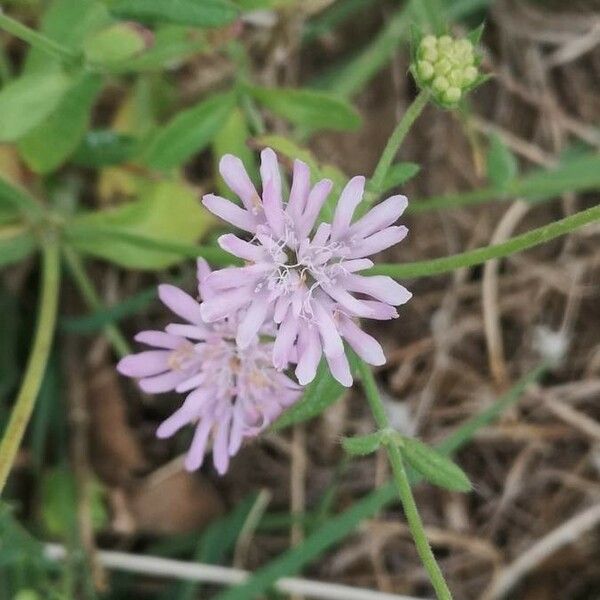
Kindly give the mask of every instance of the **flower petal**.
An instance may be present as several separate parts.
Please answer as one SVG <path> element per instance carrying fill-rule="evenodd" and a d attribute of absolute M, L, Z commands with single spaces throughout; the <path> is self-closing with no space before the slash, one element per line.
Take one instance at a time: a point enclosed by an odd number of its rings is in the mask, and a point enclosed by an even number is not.
<path fill-rule="evenodd" d="M 348 291 L 337 285 L 323 285 L 321 288 L 343 307 L 356 316 L 363 317 L 370 317 L 372 312 L 373 311 L 360 300 L 352 296 Z"/>
<path fill-rule="evenodd" d="M 401 195 L 397 195 L 389 198 L 377 205 L 361 218 L 350 226 L 349 237 L 359 237 L 363 238 L 368 236 L 387 227 L 396 221 L 402 214 L 408 205 L 408 201 L 406 197 Z"/>
<path fill-rule="evenodd" d="M 273 268 L 269 263 L 258 263 L 243 267 L 227 267 L 213 272 L 208 279 L 209 286 L 214 290 L 220 290 L 238 288 L 241 286 L 250 286 L 254 287 L 260 278 Z"/>
<path fill-rule="evenodd" d="M 323 351 L 326 356 L 336 356 L 344 352 L 342 340 L 338 332 L 330 310 L 328 309 L 317 299 L 313 304 L 315 320 L 323 343 Z"/>
<path fill-rule="evenodd" d="M 212 420 L 208 418 L 202 418 L 198 424 L 192 442 L 185 459 L 184 464 L 187 471 L 195 471 L 201 467 L 205 456 L 208 437 L 214 424 Z"/>
<path fill-rule="evenodd" d="M 345 387 L 351 387 L 353 383 L 353 380 L 348 361 L 345 352 L 339 355 L 331 357 L 326 355 L 326 359 L 331 373 L 336 380 Z"/>
<path fill-rule="evenodd" d="M 207 336 L 211 334 L 210 330 L 206 326 L 202 325 L 172 324 L 168 324 L 166 328 L 167 333 L 177 336 L 180 336 L 195 340 L 204 340 Z"/>
<path fill-rule="evenodd" d="M 262 247 L 241 239 L 233 234 L 223 234 L 217 240 L 220 247 L 224 250 L 242 259 L 254 262 L 259 262 L 265 257 L 265 253 Z"/>
<path fill-rule="evenodd" d="M 242 349 L 246 348 L 255 340 L 258 333 L 265 320 L 265 318 L 270 307 L 265 296 L 261 294 L 255 297 L 250 305 L 247 312 L 242 319 L 238 327 L 236 338 L 237 345 Z"/>
<path fill-rule="evenodd" d="M 281 180 L 276 154 L 271 148 L 265 148 L 261 153 L 261 162 L 260 171 L 263 184 L 263 207 L 267 221 L 274 232 L 279 236 L 283 236 L 284 224 L 284 219 L 282 203 Z"/>
<path fill-rule="evenodd" d="M 305 209 L 297 229 L 298 236 L 302 238 L 306 237 L 312 229 L 318 216 L 320 211 L 332 188 L 333 184 L 331 180 L 325 179 L 316 183 L 310 192 L 307 200 Z"/>
<path fill-rule="evenodd" d="M 344 338 L 361 359 L 369 364 L 377 366 L 385 364 L 386 360 L 382 347 L 374 338 L 366 333 L 351 319 L 341 315 L 339 325 L 341 333 Z"/>
<path fill-rule="evenodd" d="M 159 298 L 172 312 L 193 324 L 202 324 L 202 319 L 200 309 L 200 304 L 188 294 L 182 290 L 170 284 L 162 284 L 158 286 Z"/>
<path fill-rule="evenodd" d="M 122 374 L 129 377 L 139 378 L 156 375 L 168 370 L 168 360 L 170 352 L 163 350 L 154 350 L 152 351 L 145 351 L 140 353 L 129 355 L 121 359 L 117 365 L 117 370 Z"/>
<path fill-rule="evenodd" d="M 362 176 L 355 176 L 347 183 L 342 192 L 335 211 L 332 225 L 331 240 L 337 240 L 345 236 L 347 232 L 356 208 L 362 199 L 365 185 L 365 178 Z"/>
<path fill-rule="evenodd" d="M 144 378 L 139 380 L 139 386 L 144 392 L 153 394 L 156 393 L 162 393 L 173 390 L 186 378 L 186 374 L 181 371 L 169 371 L 162 374 Z"/>
<path fill-rule="evenodd" d="M 215 297 L 205 301 L 201 305 L 201 314 L 204 322 L 209 323 L 222 319 L 230 315 L 243 306 L 251 301 L 254 294 L 252 287 L 239 287 L 221 292 Z"/>
<path fill-rule="evenodd" d="M 393 319 L 398 317 L 398 313 L 396 309 L 389 304 L 377 301 L 363 300 L 363 303 L 369 307 L 373 311 L 369 318 L 379 320 L 388 320 Z"/>
<path fill-rule="evenodd" d="M 181 337 L 160 331 L 142 331 L 136 335 L 134 339 L 139 342 L 142 343 L 159 348 L 169 349 L 173 350 L 179 347 L 183 341 Z"/>
<path fill-rule="evenodd" d="M 214 214 L 229 223 L 240 229 L 253 233 L 256 231 L 257 222 L 255 217 L 248 211 L 236 205 L 227 199 L 212 194 L 208 194 L 203 197 L 202 202 L 205 207 Z"/>
<path fill-rule="evenodd" d="M 273 349 L 273 364 L 276 369 L 286 369 L 290 361 L 290 352 L 297 337 L 299 325 L 299 319 L 292 314 L 288 314 L 287 318 L 283 320 L 277 334 Z"/>
<path fill-rule="evenodd" d="M 358 258 L 373 255 L 400 242 L 406 237 L 408 230 L 405 226 L 392 226 L 377 232 L 366 238 L 350 251 L 348 258 Z"/>
<path fill-rule="evenodd" d="M 245 208 L 252 213 L 253 210 L 260 199 L 255 187 L 249 177 L 241 159 L 230 154 L 226 154 L 221 159 L 219 163 L 219 171 L 223 179 L 227 185 L 241 200 Z"/>
<path fill-rule="evenodd" d="M 298 220 L 304 211 L 310 188 L 310 170 L 307 164 L 295 158 L 293 166 L 293 177 L 289 197 L 287 212 L 291 215 L 294 220 Z"/>
<path fill-rule="evenodd" d="M 301 385 L 306 385 L 314 379 L 322 353 L 322 349 L 318 333 L 314 327 L 300 327 L 299 354 L 297 366 L 295 370 L 296 377 Z"/>
<path fill-rule="evenodd" d="M 341 279 L 340 284 L 348 290 L 353 292 L 357 292 L 369 295 L 379 301 L 394 305 L 400 305 L 405 303 L 412 298 L 412 294 L 406 288 L 387 276 L 365 276 L 350 274 Z"/>
<path fill-rule="evenodd" d="M 216 469 L 220 475 L 224 475 L 228 468 L 229 464 L 229 453 L 228 451 L 231 419 L 231 414 L 229 410 L 228 414 L 222 416 L 218 421 L 216 427 L 216 431 L 214 435 L 213 452 L 213 462 Z"/>

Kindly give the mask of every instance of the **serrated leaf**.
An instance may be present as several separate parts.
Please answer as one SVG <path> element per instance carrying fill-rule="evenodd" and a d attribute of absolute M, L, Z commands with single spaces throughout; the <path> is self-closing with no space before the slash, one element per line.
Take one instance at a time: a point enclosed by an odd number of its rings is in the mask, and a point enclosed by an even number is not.
<path fill-rule="evenodd" d="M 307 387 L 302 397 L 293 407 L 288 410 L 276 421 L 272 427 L 275 431 L 299 422 L 303 422 L 320 414 L 331 405 L 341 398 L 343 394 L 347 389 L 334 379 L 331 374 L 325 360 L 322 360 L 318 368 L 315 378 Z"/>
<path fill-rule="evenodd" d="M 506 190 L 517 174 L 517 163 L 514 156 L 496 133 L 490 136 L 490 144 L 487 157 L 487 175 L 490 182 L 497 190 Z"/>
<path fill-rule="evenodd" d="M 26 75 L 12 81 L 0 90 L 0 142 L 13 142 L 22 137 L 40 123 L 54 111 L 71 85 L 72 81 L 64 72 L 55 72 Z"/>
<path fill-rule="evenodd" d="M 220 27 L 233 21 L 238 16 L 238 10 L 236 6 L 227 0 L 204 0 L 200 2 L 196 0 L 118 0 L 110 5 L 109 10 L 115 17 L 130 19 L 151 24 L 162 22 L 201 27 Z"/>
<path fill-rule="evenodd" d="M 360 436 L 346 437 L 342 439 L 342 446 L 347 453 L 354 456 L 362 456 L 370 454 L 376 451 L 382 445 L 382 436 L 381 432 L 375 432 L 370 434 Z"/>
<path fill-rule="evenodd" d="M 421 168 L 418 164 L 410 162 L 400 162 L 392 165 L 389 169 L 384 180 L 382 193 L 404 184 L 418 174 Z"/>
<path fill-rule="evenodd" d="M 195 106 L 179 113 L 169 122 L 154 133 L 149 140 L 148 146 L 142 157 L 142 161 L 149 166 L 158 169 L 169 169 L 179 166 L 194 154 L 208 146 L 218 131 L 224 124 L 235 104 L 235 97 L 230 93 L 214 95 Z"/>
<path fill-rule="evenodd" d="M 240 201 L 224 182 L 218 170 L 219 159 L 226 154 L 231 154 L 241 159 L 250 177 L 254 182 L 258 182 L 258 170 L 255 155 L 250 149 L 247 143 L 250 138 L 250 134 L 248 128 L 244 115 L 239 108 L 234 108 L 227 120 L 217 133 L 213 140 L 213 151 L 215 175 L 218 190 L 221 195 L 235 201 Z"/>
<path fill-rule="evenodd" d="M 112 231 L 116 233 L 132 234 L 160 242 L 187 244 L 195 243 L 213 222 L 212 216 L 202 208 L 194 191 L 185 184 L 174 181 L 163 181 L 149 185 L 139 199 L 114 209 L 100 211 L 77 217 L 67 224 L 66 233 L 73 246 L 80 251 L 109 261 L 126 268 L 155 270 L 165 268 L 182 260 L 181 255 L 158 248 L 141 247 L 123 239 L 114 239 L 107 242 L 106 231 Z"/>
<path fill-rule="evenodd" d="M 31 169 L 36 172 L 44 174 L 53 171 L 63 164 L 75 150 L 85 133 L 89 122 L 91 109 L 102 86 L 102 78 L 96 74 L 84 73 L 75 84 L 71 86 L 52 113 L 22 138 L 18 145 L 20 154 Z"/>
<path fill-rule="evenodd" d="M 95 168 L 121 164 L 131 158 L 135 152 L 137 147 L 137 140 L 132 136 L 111 130 L 93 130 L 86 133 L 81 143 L 75 152 L 72 157 L 72 161 L 76 164 L 83 166 Z"/>
<path fill-rule="evenodd" d="M 413 438 L 402 438 L 398 446 L 403 456 L 410 465 L 428 481 L 433 484 L 452 491 L 469 492 L 472 488 L 471 483 L 465 473 L 455 463 L 435 449 Z"/>
<path fill-rule="evenodd" d="M 361 123 L 361 117 L 350 103 L 332 94 L 308 89 L 276 88 L 268 88 L 256 86 L 249 86 L 248 91 L 258 102 L 276 114 L 296 125 L 313 129 L 352 130 L 358 128 Z"/>

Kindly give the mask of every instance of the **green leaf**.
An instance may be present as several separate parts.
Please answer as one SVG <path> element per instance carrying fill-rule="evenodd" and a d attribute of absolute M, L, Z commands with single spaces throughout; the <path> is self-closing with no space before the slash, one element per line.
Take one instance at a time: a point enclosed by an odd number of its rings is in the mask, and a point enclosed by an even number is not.
<path fill-rule="evenodd" d="M 152 33 L 138 25 L 133 23 L 122 22 L 114 24 L 95 33 L 86 39 L 83 46 L 85 57 L 89 62 L 104 65 L 109 65 L 121 62 L 143 52 L 152 43 Z"/>
<path fill-rule="evenodd" d="M 177 25 L 165 25 L 156 28 L 154 42 L 142 55 L 131 58 L 111 67 L 111 72 L 141 72 L 162 70 L 166 65 L 170 68 L 176 67 L 189 56 L 205 51 L 210 47 L 203 31 Z"/>
<path fill-rule="evenodd" d="M 37 74 L 25 75 L 11 82 L 0 91 L 0 142 L 11 142 L 19 139 L 32 129 L 53 112 L 67 91 L 71 83 L 71 79 L 65 74 L 61 72 L 52 72 L 45 74 Z"/>
<path fill-rule="evenodd" d="M 361 123 L 361 119 L 357 111 L 346 101 L 332 94 L 306 89 L 278 88 L 269 88 L 254 86 L 250 86 L 247 91 L 261 104 L 276 114 L 296 125 L 314 129 L 352 130 L 358 128 Z"/>
<path fill-rule="evenodd" d="M 90 119 L 90 112 L 97 96 L 102 88 L 102 78 L 96 74 L 85 73 L 79 79 L 67 92 L 53 112 L 43 121 L 23 137 L 19 143 L 19 150 L 24 160 L 33 171 L 44 174 L 53 171 L 62 165 L 75 150 L 85 133 Z"/>
<path fill-rule="evenodd" d="M 105 6 L 96 0 L 55 0 L 49 3 L 49 8 L 44 12 L 40 28 L 40 32 L 63 46 L 75 51 L 80 49 L 84 40 L 89 33 L 96 30 L 109 23 L 111 19 Z M 34 72 L 47 73 L 51 70 L 60 70 L 62 66 L 60 61 L 37 48 L 32 48 L 27 56 L 24 69 L 25 73 L 30 74 Z"/>
<path fill-rule="evenodd" d="M 342 446 L 347 453 L 354 456 L 362 456 L 370 454 L 376 451 L 382 445 L 382 433 L 378 431 L 370 434 L 360 436 L 346 437 L 342 439 Z"/>
<path fill-rule="evenodd" d="M 151 24 L 162 22 L 201 27 L 219 27 L 234 21 L 238 15 L 238 9 L 234 4 L 226 0 L 160 0 L 117 0 L 108 7 L 110 11 L 115 17 L 130 19 Z"/>
<path fill-rule="evenodd" d="M 26 214 L 33 218 L 43 216 L 43 209 L 28 193 L 19 187 L 12 184 L 0 176 L 0 221 L 13 220 L 21 213 Z"/>
<path fill-rule="evenodd" d="M 116 233 L 139 235 L 157 242 L 157 246 L 162 242 L 188 244 L 194 243 L 208 229 L 212 222 L 212 217 L 201 206 L 193 190 L 182 183 L 174 181 L 162 181 L 150 185 L 146 191 L 142 193 L 140 199 L 110 210 L 100 211 L 77 217 L 67 224 L 66 231 L 73 246 L 79 251 L 107 260 L 123 267 L 135 269 L 163 269 L 182 260 L 180 254 L 149 246 L 143 248 L 125 239 L 115 239 L 107 243 L 106 235 L 94 235 L 96 229 L 101 233 L 107 229 Z"/>
<path fill-rule="evenodd" d="M 454 491 L 468 492 L 473 488 L 466 474 L 452 461 L 437 450 L 413 438 L 402 437 L 398 446 L 403 456 L 413 469 L 422 475 L 426 480 L 435 485 Z"/>
<path fill-rule="evenodd" d="M 383 193 L 389 190 L 404 184 L 418 174 L 421 168 L 418 164 L 410 162 L 402 162 L 394 164 L 390 167 L 386 175 L 383 185 Z"/>
<path fill-rule="evenodd" d="M 478 27 L 474 29 L 467 33 L 466 38 L 472 43 L 475 48 L 479 45 L 483 32 L 485 28 L 485 22 L 482 22 Z"/>
<path fill-rule="evenodd" d="M 225 122 L 234 106 L 235 99 L 232 93 L 214 95 L 195 106 L 179 113 L 164 126 L 158 129 L 151 137 L 147 148 L 142 157 L 143 162 L 153 168 L 166 170 L 179 166 L 194 154 L 207 147 Z"/>
<path fill-rule="evenodd" d="M 35 238 L 29 230 L 21 225 L 10 225 L 0 228 L 0 267 L 9 264 L 17 262 L 25 258 L 34 251 L 36 244 Z"/>
<path fill-rule="evenodd" d="M 137 148 L 137 140 L 132 136 L 111 130 L 93 130 L 86 133 L 81 143 L 73 155 L 72 160 L 74 163 L 82 166 L 95 168 L 120 164 L 129 160 L 133 155 Z"/>
<path fill-rule="evenodd" d="M 497 134 L 490 135 L 490 144 L 487 159 L 487 171 L 488 179 L 495 188 L 499 190 L 506 190 L 517 174 L 517 163 L 515 157 Z"/>
<path fill-rule="evenodd" d="M 334 379 L 331 374 L 325 360 L 322 360 L 318 368 L 315 378 L 307 387 L 300 401 L 284 413 L 273 425 L 273 430 L 278 430 L 293 424 L 305 421 L 320 414 L 332 404 L 338 400 L 347 389 Z"/>
<path fill-rule="evenodd" d="M 226 154 L 231 154 L 241 159 L 250 177 L 254 182 L 258 181 L 258 170 L 255 155 L 250 149 L 247 143 L 250 137 L 247 124 L 241 109 L 235 108 L 230 114 L 226 122 L 220 129 L 214 138 L 213 143 L 213 152 L 215 172 L 215 176 L 219 193 L 223 196 L 237 201 L 237 196 L 235 196 L 224 182 L 218 171 L 218 164 L 221 157 Z"/>

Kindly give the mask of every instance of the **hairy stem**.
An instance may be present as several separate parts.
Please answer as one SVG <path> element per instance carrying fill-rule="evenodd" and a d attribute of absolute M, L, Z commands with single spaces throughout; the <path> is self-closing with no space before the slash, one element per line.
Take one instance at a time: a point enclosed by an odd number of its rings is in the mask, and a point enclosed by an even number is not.
<path fill-rule="evenodd" d="M 79 58 L 79 54 L 48 37 L 34 30 L 3 13 L 0 8 L 0 28 L 14 36 L 26 42 L 32 46 L 63 61 L 70 62 L 74 62 Z"/>
<path fill-rule="evenodd" d="M 408 108 L 390 136 L 377 165 L 369 185 L 369 193 L 366 198 L 370 203 L 381 193 L 386 176 L 403 141 L 411 127 L 423 110 L 427 103 L 429 98 L 429 92 L 423 89 Z"/>
<path fill-rule="evenodd" d="M 591 208 L 509 239 L 505 242 L 476 249 L 442 258 L 399 264 L 395 263 L 379 264 L 364 273 L 386 275 L 396 278 L 415 278 L 440 274 L 452 271 L 460 268 L 474 266 L 492 259 L 502 258 L 546 242 L 575 230 L 583 226 L 600 220 L 600 204 Z"/>
<path fill-rule="evenodd" d="M 73 279 L 81 294 L 85 301 L 92 310 L 99 310 L 103 308 L 102 302 L 97 293 L 92 282 L 86 272 L 80 257 L 72 248 L 65 246 L 63 249 L 63 255 Z M 108 339 L 116 353 L 120 358 L 132 352 L 125 338 L 117 327 L 113 324 L 109 324 L 104 327 L 104 331 Z"/>
<path fill-rule="evenodd" d="M 441 600 L 451 600 L 452 596 L 434 556 L 426 536 L 423 524 L 412 493 L 409 480 L 400 451 L 395 444 L 386 444 L 388 458 L 393 470 L 394 480 L 414 542 L 422 562 L 428 574 L 437 596 Z M 370 367 L 360 359 L 357 359 L 358 368 L 368 402 L 377 425 L 381 429 L 386 429 L 391 426 L 387 416 Z"/>
<path fill-rule="evenodd" d="M 32 413 L 45 371 L 55 331 L 60 282 L 60 270 L 59 249 L 57 240 L 47 241 L 42 250 L 42 259 L 43 263 L 41 287 L 41 295 L 36 333 L 23 380 L 0 445 L 0 494 L 5 485 Z"/>

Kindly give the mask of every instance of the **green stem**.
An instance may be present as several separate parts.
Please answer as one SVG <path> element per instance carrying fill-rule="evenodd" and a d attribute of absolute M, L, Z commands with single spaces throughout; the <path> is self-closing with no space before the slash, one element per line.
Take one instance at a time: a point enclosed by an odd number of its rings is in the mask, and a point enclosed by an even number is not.
<path fill-rule="evenodd" d="M 65 246 L 63 249 L 63 255 L 73 279 L 79 290 L 82 296 L 90 308 L 96 311 L 104 308 L 92 282 L 86 272 L 80 257 L 72 248 Z M 131 353 L 131 350 L 128 343 L 118 328 L 113 324 L 108 324 L 103 328 L 106 335 L 117 355 L 121 357 Z"/>
<path fill-rule="evenodd" d="M 42 248 L 42 258 L 43 262 L 39 314 L 35 337 L 23 380 L 0 445 L 0 494 L 5 485 L 32 413 L 45 371 L 55 330 L 60 282 L 60 266 L 58 241 L 50 240 Z"/>
<path fill-rule="evenodd" d="M 0 29 L 3 29 L 9 33 L 46 53 L 66 62 L 73 62 L 79 58 L 79 54 L 68 48 L 63 46 L 50 38 L 34 30 L 3 13 L 0 8 Z"/>
<path fill-rule="evenodd" d="M 380 158 L 370 182 L 368 196 L 367 200 L 371 202 L 381 193 L 386 176 L 403 141 L 411 127 L 423 110 L 429 99 L 429 92 L 422 89 L 408 108 L 392 133 Z"/>
<path fill-rule="evenodd" d="M 505 242 L 480 248 L 446 257 L 403 264 L 390 263 L 379 264 L 364 273 L 386 275 L 396 278 L 415 278 L 440 274 L 480 264 L 492 259 L 502 258 L 521 251 L 549 241 L 593 222 L 600 220 L 600 204 L 591 208 L 509 239 Z"/>
<path fill-rule="evenodd" d="M 422 562 L 428 574 L 437 596 L 440 600 L 451 600 L 452 596 L 434 556 L 426 536 L 423 524 L 412 493 L 408 476 L 402 457 L 398 448 L 395 444 L 386 444 L 388 458 L 393 470 L 394 480 L 414 542 Z M 358 368 L 363 386 L 373 415 L 378 427 L 385 430 L 391 426 L 381 399 L 371 369 L 363 360 L 357 359 Z"/>

